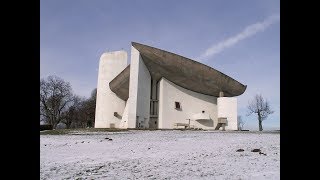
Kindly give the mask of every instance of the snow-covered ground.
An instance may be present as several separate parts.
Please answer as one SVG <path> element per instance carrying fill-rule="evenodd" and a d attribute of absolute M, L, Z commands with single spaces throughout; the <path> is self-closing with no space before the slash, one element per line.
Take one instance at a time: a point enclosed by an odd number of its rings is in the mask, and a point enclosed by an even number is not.
<path fill-rule="evenodd" d="M 40 135 L 41 146 L 40 144 L 40 165 L 41 163 L 40 175 L 41 179 L 185 179 L 280 179 L 280 133 L 229 132 L 209 131 L 180 131 L 176 130 L 170 131 L 136 131 L 135 130 L 122 132 L 99 132 L 82 134 L 81 132 L 70 135 Z M 260 151 L 267 154 L 265 155 L 250 151 L 257 148 L 262 150 Z M 236 152 L 238 149 L 243 149 L 243 152 Z M 112 142 L 104 138 L 111 138 Z"/>

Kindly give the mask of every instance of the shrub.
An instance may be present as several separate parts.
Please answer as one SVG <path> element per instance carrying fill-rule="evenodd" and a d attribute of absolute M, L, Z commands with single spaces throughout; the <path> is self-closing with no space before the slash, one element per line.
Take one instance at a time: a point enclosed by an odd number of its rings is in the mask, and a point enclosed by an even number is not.
<path fill-rule="evenodd" d="M 53 128 L 53 126 L 48 124 L 44 124 L 46 125 L 40 125 L 40 131 L 47 130 L 52 130 Z"/>

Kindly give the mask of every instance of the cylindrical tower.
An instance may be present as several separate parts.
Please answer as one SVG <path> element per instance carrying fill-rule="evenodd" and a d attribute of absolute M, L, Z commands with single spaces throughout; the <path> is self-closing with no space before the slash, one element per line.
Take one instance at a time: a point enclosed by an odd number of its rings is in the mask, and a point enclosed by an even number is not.
<path fill-rule="evenodd" d="M 95 121 L 95 128 L 119 128 L 120 123 L 123 113 L 125 106 L 125 101 L 116 96 L 116 94 L 110 90 L 109 84 L 111 80 L 112 80 L 122 71 L 127 67 L 127 51 L 115 51 L 113 52 L 108 52 L 103 54 L 100 58 L 98 75 L 97 92 L 96 106 Z"/>

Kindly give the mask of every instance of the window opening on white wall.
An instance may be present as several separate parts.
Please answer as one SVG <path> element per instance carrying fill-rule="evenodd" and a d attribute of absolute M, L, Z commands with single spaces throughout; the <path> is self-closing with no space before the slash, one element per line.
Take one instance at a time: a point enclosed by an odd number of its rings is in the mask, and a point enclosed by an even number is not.
<path fill-rule="evenodd" d="M 175 102 L 175 109 L 181 109 L 180 102 Z"/>

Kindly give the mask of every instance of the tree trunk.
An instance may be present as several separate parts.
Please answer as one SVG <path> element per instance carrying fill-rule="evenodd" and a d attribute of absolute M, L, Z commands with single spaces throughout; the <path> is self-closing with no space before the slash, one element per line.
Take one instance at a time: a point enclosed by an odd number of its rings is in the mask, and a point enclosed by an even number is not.
<path fill-rule="evenodd" d="M 68 121 L 66 124 L 66 129 L 70 129 L 71 125 L 70 121 L 69 123 Z"/>
<path fill-rule="evenodd" d="M 259 118 L 259 131 L 262 131 L 263 130 L 262 123 L 262 122 Z"/>
<path fill-rule="evenodd" d="M 263 130 L 262 123 L 262 119 L 259 109 L 258 112 L 258 117 L 259 127 L 259 131 L 262 131 Z"/>
<path fill-rule="evenodd" d="M 53 129 L 56 129 L 57 124 L 55 123 L 53 123 Z"/>

